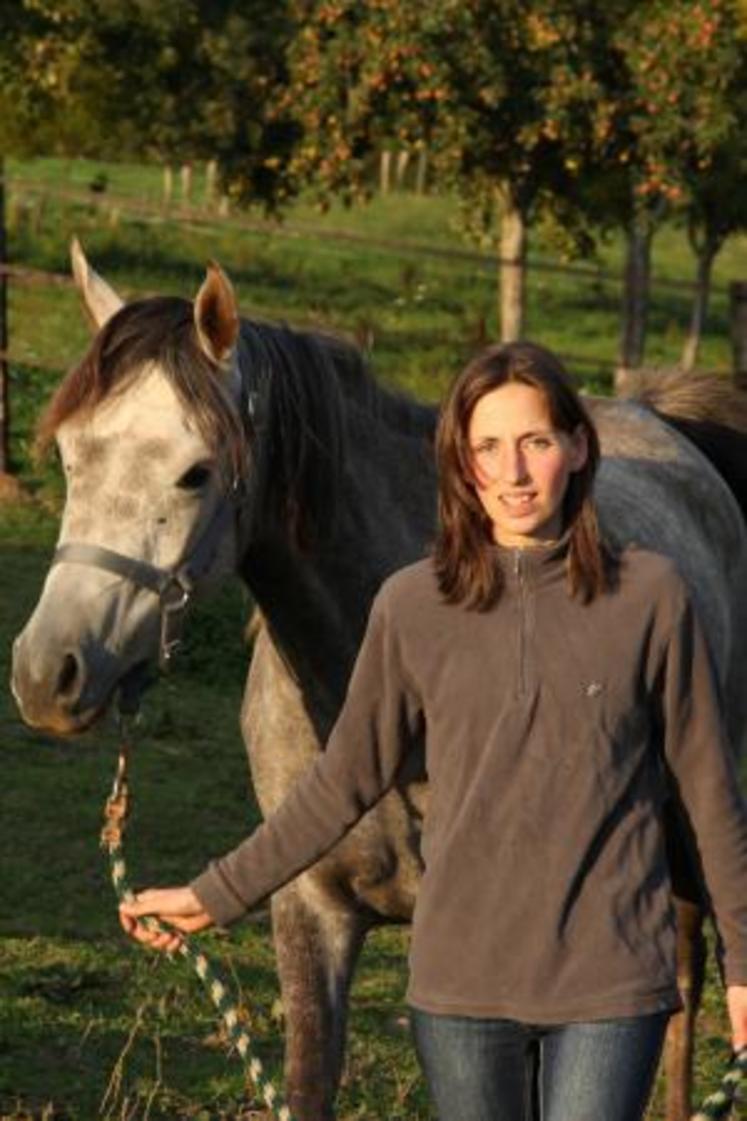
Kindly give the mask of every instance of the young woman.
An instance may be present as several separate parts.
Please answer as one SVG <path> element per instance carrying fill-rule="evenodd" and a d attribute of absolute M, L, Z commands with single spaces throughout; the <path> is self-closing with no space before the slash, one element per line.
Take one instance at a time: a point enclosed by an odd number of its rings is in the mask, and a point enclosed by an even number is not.
<path fill-rule="evenodd" d="M 408 994 L 417 1049 L 440 1117 L 447 1121 L 524 1121 L 533 1084 L 542 1121 L 632 1121 L 643 1117 L 669 1015 L 677 1006 L 674 919 L 660 813 L 667 783 L 675 784 L 693 824 L 726 953 L 726 977 L 735 1046 L 747 1044 L 747 817 L 723 735 L 707 652 L 684 585 L 667 559 L 633 549 L 615 558 L 600 540 L 591 493 L 600 451 L 594 427 L 558 360 L 543 348 L 523 343 L 491 348 L 466 367 L 444 405 L 438 435 L 440 524 L 434 556 L 396 573 L 376 598 L 342 712 L 325 751 L 272 817 L 234 851 L 214 863 L 189 887 L 144 892 L 121 910 L 123 927 L 134 938 L 168 951 L 179 943 L 177 934 L 152 934 L 137 919 L 153 913 L 184 932 L 233 922 L 329 849 L 393 783 L 408 744 L 424 736 L 431 795 L 423 835 L 424 874 L 413 923 Z"/>

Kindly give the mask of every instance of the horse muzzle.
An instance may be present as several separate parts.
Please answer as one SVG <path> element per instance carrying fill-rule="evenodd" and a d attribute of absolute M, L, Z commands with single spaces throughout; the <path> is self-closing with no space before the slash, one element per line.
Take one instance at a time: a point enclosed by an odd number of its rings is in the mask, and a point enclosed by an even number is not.
<path fill-rule="evenodd" d="M 125 668 L 117 657 L 102 649 L 73 647 L 46 652 L 40 657 L 38 651 L 33 654 L 27 632 L 23 632 L 16 640 L 13 647 L 11 689 L 24 722 L 31 727 L 58 735 L 74 735 L 85 731 L 103 715 L 117 686 L 126 675 Z"/>

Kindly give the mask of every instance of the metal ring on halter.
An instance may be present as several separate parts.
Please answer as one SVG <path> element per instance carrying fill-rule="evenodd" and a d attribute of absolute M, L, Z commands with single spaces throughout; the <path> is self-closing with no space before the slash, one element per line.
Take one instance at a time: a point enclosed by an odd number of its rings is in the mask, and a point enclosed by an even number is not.
<path fill-rule="evenodd" d="M 161 619 L 159 659 L 161 669 L 167 669 L 173 655 L 181 644 L 185 614 L 192 596 L 191 590 L 187 589 L 175 575 L 162 589 L 159 596 L 161 611 Z"/>

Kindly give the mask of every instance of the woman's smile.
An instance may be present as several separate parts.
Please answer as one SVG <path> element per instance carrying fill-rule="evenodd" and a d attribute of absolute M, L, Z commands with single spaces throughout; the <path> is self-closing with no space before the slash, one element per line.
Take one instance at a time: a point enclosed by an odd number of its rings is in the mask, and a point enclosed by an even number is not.
<path fill-rule="evenodd" d="M 533 492 L 522 492 L 520 493 L 514 493 L 504 494 L 500 496 L 500 500 L 511 509 L 519 511 L 526 509 L 531 505 L 537 495 Z"/>

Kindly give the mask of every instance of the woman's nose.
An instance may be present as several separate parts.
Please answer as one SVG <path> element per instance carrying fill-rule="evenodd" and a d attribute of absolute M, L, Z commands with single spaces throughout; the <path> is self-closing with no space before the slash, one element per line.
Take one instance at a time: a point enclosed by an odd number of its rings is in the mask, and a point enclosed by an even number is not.
<path fill-rule="evenodd" d="M 527 476 L 527 467 L 525 455 L 520 447 L 507 445 L 502 448 L 501 467 L 501 476 L 504 482 L 516 484 L 525 480 Z"/>

